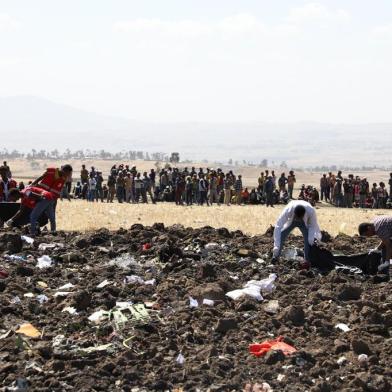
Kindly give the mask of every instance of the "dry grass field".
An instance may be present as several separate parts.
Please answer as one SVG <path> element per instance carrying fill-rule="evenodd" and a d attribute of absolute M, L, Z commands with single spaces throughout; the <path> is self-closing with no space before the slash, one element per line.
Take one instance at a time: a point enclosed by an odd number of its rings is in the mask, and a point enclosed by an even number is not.
<path fill-rule="evenodd" d="M 166 225 L 181 224 L 187 227 L 200 227 L 208 225 L 216 228 L 225 227 L 231 230 L 240 230 L 248 234 L 254 235 L 264 233 L 270 225 L 274 223 L 283 207 L 269 208 L 262 206 L 216 206 L 208 207 L 192 206 L 188 207 L 176 205 L 172 203 L 150 204 L 146 205 L 94 203 L 76 200 L 70 202 L 65 200 L 59 203 L 57 211 L 58 223 L 58 228 L 64 230 L 75 230 L 86 231 L 104 227 L 114 231 L 120 227 L 128 228 L 135 223 L 140 223 L 144 225 L 151 225 L 156 222 L 162 222 Z M 375 210 L 341 209 L 321 205 L 318 209 L 318 219 L 321 228 L 333 235 L 343 232 L 350 235 L 356 234 L 358 223 L 369 220 L 377 214 L 385 214 L 392 215 L 392 210 Z"/>

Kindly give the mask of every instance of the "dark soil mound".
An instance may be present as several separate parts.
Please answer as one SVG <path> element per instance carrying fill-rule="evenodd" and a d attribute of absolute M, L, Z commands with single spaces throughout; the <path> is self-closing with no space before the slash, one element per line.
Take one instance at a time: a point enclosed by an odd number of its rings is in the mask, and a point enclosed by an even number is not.
<path fill-rule="evenodd" d="M 170 227 L 157 224 L 151 227 L 135 225 L 129 230 L 110 232 L 103 230 L 91 233 L 61 233 L 39 237 L 31 244 L 20 240 L 20 232 L 0 233 L 0 268 L 8 272 L 8 277 L 0 278 L 0 387 L 34 391 L 181 391 L 241 391 L 256 384 L 268 383 L 274 391 L 390 391 L 392 387 L 392 374 L 389 368 L 392 345 L 392 296 L 390 282 L 376 283 L 364 275 L 342 270 L 321 274 L 316 270 L 300 271 L 296 262 L 282 260 L 271 265 L 272 240 L 269 234 L 249 237 L 239 232 L 232 233 L 225 229 Z M 235 301 L 224 295 L 229 291 L 242 288 L 248 281 L 266 279 L 272 273 L 277 274 L 276 287 L 270 294 L 263 293 L 264 302 L 247 297 Z M 343 236 L 334 239 L 324 233 L 329 249 L 346 255 L 360 253 L 374 247 L 374 242 Z M 248 345 L 283 336 L 285 342 L 297 348 L 297 353 L 287 357 L 280 350 L 263 357 L 249 355 Z M 15 333 L 21 324 L 31 323 L 41 333 L 36 339 Z M 54 264 L 41 269 L 37 267 L 37 259 L 48 255 Z M 291 237 L 288 246 L 302 247 L 302 238 Z M 337 324 L 346 324 L 350 330 L 344 332 Z M 269 300 L 274 307 L 265 307 Z"/>

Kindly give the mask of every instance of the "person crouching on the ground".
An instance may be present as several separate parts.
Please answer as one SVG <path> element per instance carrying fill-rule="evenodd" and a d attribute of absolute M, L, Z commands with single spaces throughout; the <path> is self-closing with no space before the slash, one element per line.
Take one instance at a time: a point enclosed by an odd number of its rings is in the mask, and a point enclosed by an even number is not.
<path fill-rule="evenodd" d="M 367 222 L 365 223 L 361 223 L 358 228 L 359 235 L 367 237 L 378 236 L 381 240 L 380 244 L 376 248 L 371 250 L 369 253 L 377 252 L 377 251 L 381 250 L 382 254 L 383 265 L 384 267 L 383 272 L 389 275 L 389 269 L 390 261 L 392 258 L 392 216 L 379 216 L 374 219 L 372 223 Z"/>
<path fill-rule="evenodd" d="M 299 228 L 304 238 L 304 249 L 305 261 L 304 266 L 310 266 L 309 264 L 310 246 L 314 245 L 315 240 L 321 240 L 321 232 L 317 221 L 316 210 L 310 203 L 300 200 L 295 201 L 291 201 L 282 212 L 275 225 L 274 234 L 274 241 L 273 258 L 276 262 L 280 255 L 284 244 L 288 236 L 295 228 Z"/>
<path fill-rule="evenodd" d="M 48 168 L 44 174 L 32 183 L 32 187 L 36 187 L 48 192 L 48 194 L 42 194 L 42 198 L 35 206 L 31 213 L 30 219 L 31 227 L 31 235 L 35 235 L 38 218 L 44 213 L 48 216 L 51 223 L 51 231 L 56 232 L 56 219 L 55 212 L 57 200 L 61 196 L 61 191 L 64 186 L 65 182 L 72 178 L 72 174 L 73 170 L 71 165 L 67 164 L 60 168 Z"/>
<path fill-rule="evenodd" d="M 51 228 L 51 232 L 55 234 L 56 228 L 54 197 L 53 193 L 47 191 L 41 188 L 33 186 L 29 186 L 23 190 L 13 189 L 9 192 L 14 202 L 21 198 L 21 206 L 19 210 L 7 223 L 8 226 L 14 227 L 18 227 L 24 224 L 27 224 L 29 217 L 31 228 L 30 230 L 32 235 L 35 235 L 37 230 L 37 224 L 39 219 L 42 214 L 46 214 L 50 222 Z"/>

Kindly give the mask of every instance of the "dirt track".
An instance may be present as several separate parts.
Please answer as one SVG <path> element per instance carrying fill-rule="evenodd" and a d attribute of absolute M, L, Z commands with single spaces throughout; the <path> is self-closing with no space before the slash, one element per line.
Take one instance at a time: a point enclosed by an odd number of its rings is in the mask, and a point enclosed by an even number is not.
<path fill-rule="evenodd" d="M 277 265 L 270 264 L 271 239 L 269 235 L 250 237 L 223 229 L 185 229 L 180 226 L 165 228 L 160 223 L 150 227 L 137 226 L 112 233 L 102 230 L 90 234 L 60 233 L 56 236 L 41 236 L 30 245 L 20 240 L 20 233 L 0 234 L 0 267 L 9 272 L 9 278 L 0 279 L 0 384 L 6 390 L 17 382 L 31 391 L 155 391 L 164 390 L 191 391 L 242 391 L 248 383 L 247 390 L 259 391 L 253 384 L 267 382 L 274 391 L 390 391 L 392 387 L 392 373 L 390 366 L 392 319 L 391 283 L 376 284 L 362 276 L 352 276 L 334 271 L 324 277 L 313 271 L 299 271 L 295 262 L 282 261 Z M 276 288 L 261 301 L 247 297 L 234 301 L 224 295 L 229 291 L 241 288 L 247 281 L 267 278 L 272 273 L 277 274 Z M 248 345 L 279 336 L 298 350 L 295 354 L 285 357 L 279 350 L 258 358 L 249 354 Z M 346 254 L 366 250 L 374 246 L 374 242 L 343 236 L 328 242 L 329 248 Z M 40 336 L 33 339 L 14 332 L 24 323 L 30 323 L 39 330 Z M 43 255 L 49 255 L 55 263 L 50 268 L 38 269 L 36 260 Z M 273 300 L 279 301 L 279 308 L 275 314 L 266 311 L 265 306 Z M 136 275 L 152 284 L 125 281 L 129 275 Z M 100 310 L 106 311 L 97 322 L 89 320 L 90 316 Z M 45 250 L 39 248 L 39 243 L 62 244 Z M 340 323 L 347 324 L 351 331 L 345 332 L 334 326 Z M 26 261 L 7 259 L 5 255 L 21 255 Z M 290 246 L 301 246 L 301 239 L 292 238 Z M 190 308 L 190 296 L 198 301 L 199 307 Z M 214 306 L 202 305 L 203 299 L 214 300 Z M 358 354 L 368 354 L 365 363 L 358 360 Z M 137 313 L 129 301 L 143 306 Z M 38 295 L 45 295 L 48 301 L 40 304 Z M 70 282 L 74 287 L 60 288 Z M 102 351 L 93 351 L 103 344 Z M 65 290 L 68 294 L 54 295 Z"/>

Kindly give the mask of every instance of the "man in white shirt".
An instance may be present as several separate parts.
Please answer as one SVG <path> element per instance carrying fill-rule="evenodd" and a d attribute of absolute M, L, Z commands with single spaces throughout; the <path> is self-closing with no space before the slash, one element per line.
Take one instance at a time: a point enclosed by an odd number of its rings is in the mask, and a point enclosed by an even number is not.
<path fill-rule="evenodd" d="M 321 240 L 321 232 L 317 220 L 315 208 L 308 202 L 300 200 L 296 200 L 290 202 L 281 213 L 276 223 L 274 231 L 274 240 L 273 259 L 278 259 L 284 244 L 288 236 L 295 228 L 299 228 L 304 238 L 304 246 L 305 262 L 309 263 L 310 246 L 313 246 L 315 240 Z"/>

